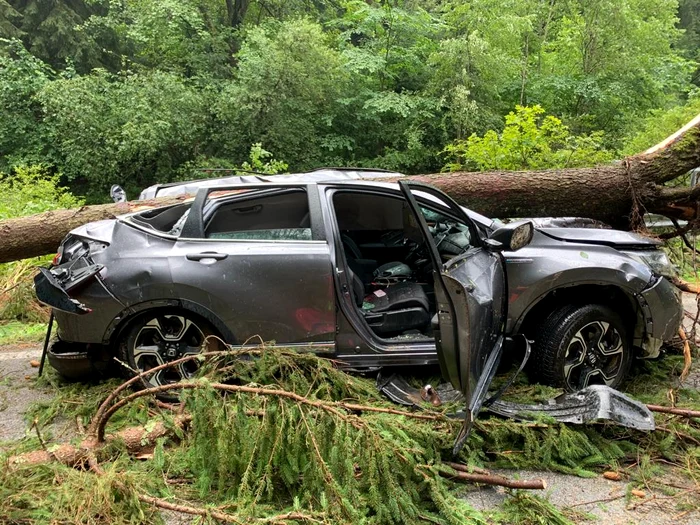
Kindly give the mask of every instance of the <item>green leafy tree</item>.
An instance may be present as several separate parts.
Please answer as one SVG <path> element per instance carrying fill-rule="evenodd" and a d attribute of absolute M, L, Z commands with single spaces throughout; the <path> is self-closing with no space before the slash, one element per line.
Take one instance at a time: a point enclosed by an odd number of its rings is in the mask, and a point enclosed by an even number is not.
<path fill-rule="evenodd" d="M 83 200 L 73 195 L 59 183 L 60 176 L 42 166 L 35 165 L 31 166 L 18 166 L 10 173 L 0 173 L 0 195 L 4 196 L 0 202 L 0 220 L 15 217 L 29 215 L 56 209 L 77 207 L 83 204 Z M 17 261 L 0 265 L 0 320 L 46 321 L 48 311 L 38 304 L 32 286 L 37 264 L 46 264 L 47 257 Z"/>
<path fill-rule="evenodd" d="M 81 31 L 82 24 L 92 16 L 101 16 L 107 13 L 108 0 L 0 0 L 0 38 L 21 38 L 27 49 L 35 56 L 56 69 L 71 67 L 82 73 L 86 73 L 95 67 L 107 67 L 113 69 L 118 66 L 118 58 L 110 49 L 115 43 L 117 37 L 114 33 L 106 32 L 91 34 Z"/>
<path fill-rule="evenodd" d="M 502 125 L 502 116 L 517 103 L 523 104 L 525 98 L 521 91 L 525 88 L 530 66 L 529 57 L 534 54 L 535 42 L 532 36 L 534 29 L 547 15 L 543 10 L 544 3 L 530 0 L 476 0 L 472 2 L 445 2 L 442 8 L 447 31 L 446 37 L 441 40 L 439 49 L 431 57 L 431 64 L 435 70 L 431 83 L 431 89 L 441 94 L 445 109 L 445 123 L 451 138 L 464 138 L 475 132 L 479 134 Z"/>
<path fill-rule="evenodd" d="M 625 145 L 623 151 L 623 155 L 632 155 L 643 151 L 657 144 L 683 126 L 700 113 L 700 91 L 692 91 L 688 100 L 685 104 L 665 109 L 659 109 L 651 111 L 648 116 L 643 120 L 639 130 L 631 135 Z"/>
<path fill-rule="evenodd" d="M 447 139 L 442 130 L 440 96 L 426 90 L 431 77 L 430 56 L 436 51 L 442 26 L 438 18 L 414 2 L 386 2 L 379 4 L 352 1 L 345 4 L 345 14 L 332 25 L 339 31 L 339 40 L 348 73 L 352 78 L 353 87 L 342 101 L 345 110 L 341 132 L 347 148 L 339 162 L 369 165 L 405 171 L 437 169 L 436 154 Z"/>
<path fill-rule="evenodd" d="M 39 213 L 51 210 L 77 207 L 83 204 L 83 200 L 71 194 L 67 188 L 60 185 L 60 176 L 52 173 L 46 167 L 38 165 L 32 166 L 17 166 L 10 174 L 0 173 L 0 192 L 3 196 L 0 206 L 0 220 Z"/>
<path fill-rule="evenodd" d="M 0 40 L 0 170 L 9 171 L 13 166 L 46 160 L 43 149 L 47 141 L 41 116 L 42 114 L 41 105 L 35 96 L 56 76 L 50 67 L 27 51 L 19 40 Z"/>
<path fill-rule="evenodd" d="M 449 171 L 456 171 L 475 168 L 479 170 L 524 170 L 588 166 L 612 160 L 612 153 L 602 148 L 602 132 L 596 132 L 586 135 L 573 135 L 561 120 L 551 115 L 545 115 L 545 110 L 539 106 L 525 107 L 517 105 L 515 111 L 506 115 L 506 126 L 500 134 L 490 130 L 482 138 L 474 134 L 466 140 L 457 141 L 445 148 L 445 152 L 451 160 L 444 168 Z"/>
<path fill-rule="evenodd" d="M 700 85 L 700 45 L 700 0 L 679 0 L 678 18 L 679 16 L 678 27 L 684 31 L 677 42 L 677 47 L 687 59 L 693 62 L 695 69 L 692 78 L 692 82 L 696 85 Z"/>
<path fill-rule="evenodd" d="M 129 67 L 150 70 L 155 69 L 174 72 L 187 77 L 224 78 L 230 77 L 231 43 L 234 31 L 224 23 L 225 15 L 224 3 L 205 0 L 124 0 L 111 3 L 109 11 L 103 16 L 92 16 L 82 25 L 81 30 L 91 35 L 111 33 L 120 35 L 119 43 L 112 49 Z"/>
<path fill-rule="evenodd" d="M 216 137 L 222 151 L 232 158 L 244 158 L 250 144 L 261 142 L 282 158 L 289 159 L 295 169 L 313 167 L 323 162 L 322 146 L 327 136 L 332 135 L 343 92 L 350 89 L 349 79 L 344 70 L 341 54 L 332 48 L 320 25 L 307 20 L 295 20 L 290 22 L 270 23 L 249 30 L 238 55 L 238 69 L 235 81 L 226 84 L 216 104 L 216 113 L 222 124 L 222 133 Z"/>
<path fill-rule="evenodd" d="M 201 90 L 172 73 L 156 72 L 141 74 L 130 73 L 116 76 L 97 70 L 90 75 L 56 80 L 46 85 L 39 95 L 46 116 L 44 120 L 50 145 L 49 155 L 73 187 L 81 188 L 92 200 L 103 200 L 112 184 L 119 183 L 132 193 L 156 181 L 165 182 L 177 178 L 179 170 L 199 154 L 205 154 L 209 136 L 209 91 Z"/>
<path fill-rule="evenodd" d="M 545 107 L 569 129 L 569 142 L 553 150 L 572 149 L 571 139 L 589 137 L 593 149 L 619 150 L 645 126 L 645 118 L 686 104 L 698 62 L 695 0 L 569 0 L 390 0 L 379 2 L 341 0 L 0 0 L 0 35 L 20 38 L 0 44 L 0 170 L 27 163 L 41 163 L 60 173 L 78 192 L 102 199 L 111 183 L 122 182 L 131 192 L 151 183 L 191 176 L 193 167 L 237 167 L 248 157 L 251 144 L 262 143 L 297 171 L 328 164 L 383 167 L 411 173 L 437 171 L 443 163 L 440 154 L 446 144 L 466 144 L 468 137 L 502 129 L 506 116 L 515 105 Z"/>
<path fill-rule="evenodd" d="M 663 0 L 577 0 L 563 4 L 552 27 L 550 39 L 538 58 L 541 66 L 533 76 L 528 101 L 539 103 L 564 119 L 576 131 L 606 130 L 609 145 L 619 147 L 623 133 L 635 125 L 637 119 L 650 109 L 668 104 L 688 83 L 691 66 L 672 46 L 681 34 L 675 26 L 677 4 Z"/>

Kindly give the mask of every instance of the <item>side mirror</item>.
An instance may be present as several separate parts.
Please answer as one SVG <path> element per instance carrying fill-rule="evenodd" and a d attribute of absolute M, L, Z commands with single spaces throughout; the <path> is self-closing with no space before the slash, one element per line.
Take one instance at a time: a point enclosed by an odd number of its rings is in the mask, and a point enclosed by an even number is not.
<path fill-rule="evenodd" d="M 119 185 L 112 185 L 110 191 L 110 195 L 112 199 L 115 203 L 127 202 L 127 196 L 125 190 Z"/>
<path fill-rule="evenodd" d="M 487 240 L 487 246 L 494 251 L 516 251 L 528 245 L 531 241 L 534 234 L 534 226 L 532 222 L 529 221 L 525 222 L 519 222 L 508 224 L 499 228 L 492 233 Z"/>

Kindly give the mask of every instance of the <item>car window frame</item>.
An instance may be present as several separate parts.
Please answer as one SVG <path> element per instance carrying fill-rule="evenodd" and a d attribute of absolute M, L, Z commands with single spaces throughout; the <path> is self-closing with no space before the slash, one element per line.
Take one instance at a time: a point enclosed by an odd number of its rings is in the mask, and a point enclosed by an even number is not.
<path fill-rule="evenodd" d="M 321 205 L 319 196 L 312 184 L 300 184 L 296 183 L 280 184 L 272 184 L 268 183 L 259 184 L 247 184 L 212 186 L 199 189 L 190 208 L 188 217 L 177 240 L 212 242 L 254 243 L 327 243 L 325 230 L 321 213 Z M 206 227 L 218 208 L 233 201 L 242 201 L 294 190 L 300 190 L 306 193 L 309 212 L 311 239 L 307 240 L 297 239 L 240 239 L 206 238 Z M 211 193 L 231 190 L 246 190 L 246 192 L 217 198 L 215 203 L 208 198 Z"/>
<path fill-rule="evenodd" d="M 335 239 L 337 227 L 337 221 L 335 207 L 333 201 L 335 194 L 339 192 L 351 191 L 356 193 L 377 194 L 391 198 L 395 198 L 404 202 L 406 201 L 399 188 L 370 186 L 361 184 L 339 184 L 325 183 L 318 193 L 323 193 L 328 208 L 330 221 L 335 221 L 335 225 L 329 224 L 325 231 Z M 470 238 L 470 248 L 484 248 L 484 239 L 476 224 L 463 209 L 456 209 L 431 199 L 431 194 L 423 192 L 425 194 L 416 197 L 419 205 L 429 208 L 437 208 L 437 212 L 464 224 L 469 228 Z M 454 258 L 462 256 L 457 254 Z"/>

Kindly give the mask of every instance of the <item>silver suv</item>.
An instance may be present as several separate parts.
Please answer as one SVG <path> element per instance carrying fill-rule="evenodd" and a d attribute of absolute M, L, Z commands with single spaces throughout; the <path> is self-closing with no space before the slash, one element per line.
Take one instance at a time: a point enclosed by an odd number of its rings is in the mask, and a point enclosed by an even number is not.
<path fill-rule="evenodd" d="M 676 288 L 665 277 L 672 269 L 656 241 L 628 232 L 588 227 L 589 221 L 552 219 L 501 224 L 464 208 L 433 187 L 412 183 L 374 180 L 372 172 L 325 172 L 258 180 L 199 181 L 152 190 L 143 197 L 196 191 L 196 196 L 174 205 L 150 209 L 76 228 L 62 243 L 53 266 L 36 275 L 36 296 L 53 308 L 58 325 L 58 341 L 50 348 L 49 361 L 66 376 L 94 372 L 116 354 L 135 370 L 145 370 L 198 350 L 206 335 L 215 334 L 231 345 L 246 345 L 262 340 L 306 348 L 335 358 L 350 368 L 365 370 L 396 365 L 440 364 L 444 377 L 465 395 L 475 416 L 503 353 L 517 351 L 516 341 L 534 340 L 529 368 L 539 380 L 574 391 L 595 383 L 617 387 L 628 372 L 633 357 L 657 357 L 662 343 L 674 337 L 683 314 Z M 183 367 L 151 376 L 148 382 L 155 386 L 188 377 L 193 371 Z"/>

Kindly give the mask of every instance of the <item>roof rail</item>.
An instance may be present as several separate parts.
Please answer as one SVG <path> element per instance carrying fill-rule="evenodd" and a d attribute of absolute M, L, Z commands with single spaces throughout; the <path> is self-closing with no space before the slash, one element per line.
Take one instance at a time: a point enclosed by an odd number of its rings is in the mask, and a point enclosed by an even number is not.
<path fill-rule="evenodd" d="M 350 171 L 359 171 L 376 172 L 393 173 L 397 173 L 396 171 L 379 168 L 355 167 L 332 167 L 319 167 L 308 171 L 313 172 L 325 170 Z"/>

